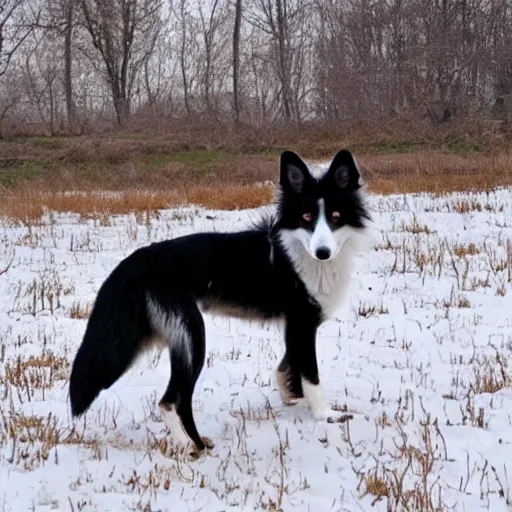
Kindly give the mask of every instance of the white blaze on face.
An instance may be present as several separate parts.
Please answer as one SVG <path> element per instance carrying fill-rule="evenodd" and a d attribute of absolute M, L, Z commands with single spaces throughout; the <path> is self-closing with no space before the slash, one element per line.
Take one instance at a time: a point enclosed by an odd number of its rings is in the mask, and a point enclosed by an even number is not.
<path fill-rule="evenodd" d="M 325 257 L 321 257 L 318 259 L 330 259 L 337 251 L 338 245 L 333 233 L 326 219 L 325 206 L 324 199 L 319 199 L 318 204 L 318 216 L 316 224 L 309 243 L 309 251 L 316 259 L 318 251 L 329 251 L 329 256 Z"/>

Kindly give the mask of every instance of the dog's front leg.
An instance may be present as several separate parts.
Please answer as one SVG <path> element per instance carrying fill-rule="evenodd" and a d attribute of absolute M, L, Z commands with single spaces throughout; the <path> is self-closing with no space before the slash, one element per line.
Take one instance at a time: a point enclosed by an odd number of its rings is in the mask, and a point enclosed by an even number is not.
<path fill-rule="evenodd" d="M 299 399 L 304 398 L 302 387 L 300 371 L 298 364 L 294 363 L 293 369 L 291 365 L 288 351 L 287 349 L 276 371 L 276 382 L 282 400 L 285 405 L 295 405 Z"/>
<path fill-rule="evenodd" d="M 284 403 L 288 404 L 293 403 L 299 398 L 304 397 L 311 409 L 313 416 L 318 420 L 329 420 L 335 413 L 328 405 L 320 381 L 316 353 L 316 334 L 319 323 L 315 316 L 306 313 L 301 315 L 293 315 L 286 317 L 285 340 L 286 352 L 278 368 L 277 379 L 279 390 Z"/>

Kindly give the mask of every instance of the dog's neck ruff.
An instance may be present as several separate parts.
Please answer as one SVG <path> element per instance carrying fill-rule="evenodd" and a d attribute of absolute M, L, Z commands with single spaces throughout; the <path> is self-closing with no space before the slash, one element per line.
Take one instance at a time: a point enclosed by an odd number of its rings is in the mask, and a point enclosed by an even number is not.
<path fill-rule="evenodd" d="M 320 305 L 324 319 L 330 318 L 343 303 L 346 298 L 348 287 L 350 282 L 355 254 L 358 252 L 350 239 L 345 242 L 334 257 L 325 261 L 316 260 L 308 253 L 303 244 L 294 234 L 292 230 L 282 229 L 279 234 L 281 244 L 299 277 L 304 284 L 311 297 Z"/>

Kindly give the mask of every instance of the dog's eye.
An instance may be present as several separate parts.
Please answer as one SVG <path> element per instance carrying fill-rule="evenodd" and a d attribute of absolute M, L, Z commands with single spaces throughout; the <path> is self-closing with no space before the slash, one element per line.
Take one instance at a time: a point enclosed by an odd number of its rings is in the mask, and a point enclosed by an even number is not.
<path fill-rule="evenodd" d="M 335 223 L 336 222 L 340 219 L 340 212 L 336 211 L 333 211 L 332 214 L 332 219 Z"/>
<path fill-rule="evenodd" d="M 308 212 L 307 212 L 302 215 L 303 220 L 307 222 L 311 222 L 312 218 L 312 214 Z"/>

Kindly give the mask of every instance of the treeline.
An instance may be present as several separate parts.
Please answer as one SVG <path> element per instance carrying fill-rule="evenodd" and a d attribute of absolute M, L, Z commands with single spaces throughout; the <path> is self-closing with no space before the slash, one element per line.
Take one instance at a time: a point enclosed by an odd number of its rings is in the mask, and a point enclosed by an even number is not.
<path fill-rule="evenodd" d="M 157 127 L 178 119 L 227 119 L 260 126 L 272 123 L 297 126 L 312 122 L 391 121 L 404 118 L 422 120 L 434 125 L 476 118 L 494 120 L 503 128 L 512 114 L 512 0 L 97 0 L 0 0 L 0 135 L 29 132 L 53 134 L 138 126 Z"/>

